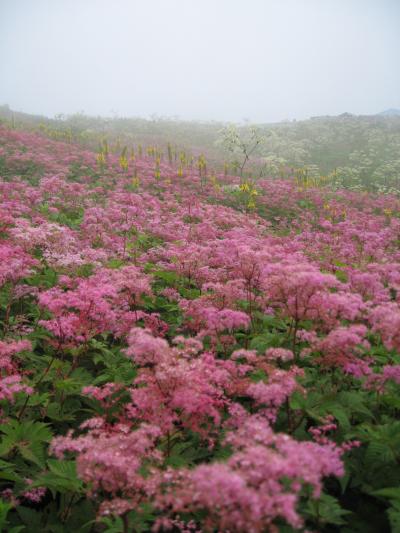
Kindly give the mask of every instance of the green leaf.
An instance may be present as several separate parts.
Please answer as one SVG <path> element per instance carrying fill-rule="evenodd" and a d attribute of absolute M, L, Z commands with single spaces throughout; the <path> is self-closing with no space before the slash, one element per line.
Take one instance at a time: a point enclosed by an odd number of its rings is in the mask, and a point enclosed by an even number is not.
<path fill-rule="evenodd" d="M 13 420 L 6 424 L 0 425 L 0 431 L 4 434 L 0 443 L 0 456 L 7 455 L 12 450 L 16 451 L 26 460 L 40 466 L 44 466 L 44 450 L 45 444 L 51 440 L 52 434 L 47 424 L 33 421 L 28 421 L 20 422 L 17 420 Z"/>
<path fill-rule="evenodd" d="M 124 525 L 122 519 L 119 517 L 105 517 L 101 518 L 100 523 L 104 524 L 106 527 L 106 529 L 103 529 L 103 533 L 123 533 L 124 531 Z"/>
<path fill-rule="evenodd" d="M 20 518 L 25 525 L 29 526 L 29 531 L 40 531 L 41 527 L 41 514 L 33 509 L 23 506 L 18 506 L 16 510 Z"/>
<path fill-rule="evenodd" d="M 7 518 L 8 512 L 12 509 L 12 505 L 3 501 L 4 500 L 0 500 L 0 532 L 5 530 L 5 526 L 7 525 Z"/>
<path fill-rule="evenodd" d="M 250 349 L 256 350 L 259 353 L 263 353 L 267 349 L 271 347 L 280 347 L 282 340 L 282 333 L 275 333 L 267 332 L 260 335 L 256 336 L 251 340 L 250 345 Z"/>
<path fill-rule="evenodd" d="M 392 507 L 388 509 L 387 513 L 389 518 L 392 533 L 400 533 L 400 502 L 396 502 L 394 503 L 393 503 Z"/>
<path fill-rule="evenodd" d="M 79 493 L 83 492 L 83 482 L 78 478 L 76 470 L 76 465 L 75 461 L 69 461 L 65 460 L 61 461 L 50 459 L 47 462 L 49 470 L 41 474 L 35 481 L 34 486 L 36 487 L 45 486 L 51 491 L 54 498 L 57 492 L 64 493 L 70 492 Z"/>
<path fill-rule="evenodd" d="M 397 500 L 400 502 L 400 487 L 389 487 L 381 489 L 372 491 L 371 493 L 372 495 L 381 496 L 388 499 L 392 499 Z"/>
<path fill-rule="evenodd" d="M 346 520 L 344 517 L 352 513 L 351 512 L 342 508 L 337 499 L 330 495 L 323 493 L 318 500 L 310 500 L 306 508 L 305 513 L 308 517 L 312 518 L 317 524 L 325 524 L 342 525 L 346 524 Z"/>

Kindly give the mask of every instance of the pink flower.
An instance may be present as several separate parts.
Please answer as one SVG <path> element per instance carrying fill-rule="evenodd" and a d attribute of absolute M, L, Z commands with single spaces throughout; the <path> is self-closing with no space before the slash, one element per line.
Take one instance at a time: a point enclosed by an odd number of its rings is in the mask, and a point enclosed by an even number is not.
<path fill-rule="evenodd" d="M 393 349 L 400 350 L 400 306 L 396 303 L 387 303 L 377 307 L 371 311 L 369 320 L 372 325 L 373 331 L 380 333 L 383 342 L 388 349 Z"/>
<path fill-rule="evenodd" d="M 267 358 L 268 359 L 275 360 L 277 359 L 283 362 L 286 362 L 294 359 L 294 355 L 292 351 L 290 350 L 285 349 L 281 348 L 270 348 L 266 350 L 265 354 Z"/>
<path fill-rule="evenodd" d="M 234 532 L 247 531 L 253 533 L 269 530 L 277 519 L 282 519 L 295 528 L 299 528 L 304 524 L 296 509 L 302 487 L 309 484 L 314 490 L 314 497 L 318 497 L 321 491 L 323 477 L 331 475 L 341 476 L 344 472 L 341 458 L 342 450 L 331 444 L 323 445 L 310 442 L 297 442 L 287 435 L 274 433 L 265 421 L 251 416 L 238 431 L 228 434 L 227 441 L 234 447 L 234 453 L 225 464 L 217 463 L 200 465 L 191 470 L 168 471 L 164 476 L 167 490 L 157 496 L 155 506 L 177 514 L 205 512 L 203 526 L 207 530 L 230 531 Z"/>
<path fill-rule="evenodd" d="M 170 349 L 168 343 L 163 339 L 154 337 L 148 329 L 145 329 L 136 327 L 130 330 L 128 337 L 128 341 L 129 347 L 125 350 L 125 354 L 130 357 L 139 365 L 144 366 L 157 364 L 168 358 L 170 354 Z"/>

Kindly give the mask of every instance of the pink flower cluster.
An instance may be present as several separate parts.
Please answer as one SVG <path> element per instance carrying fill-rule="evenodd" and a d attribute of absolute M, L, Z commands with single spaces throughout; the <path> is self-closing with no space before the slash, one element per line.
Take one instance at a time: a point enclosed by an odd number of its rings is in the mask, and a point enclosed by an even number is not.
<path fill-rule="evenodd" d="M 19 362 L 15 356 L 24 351 L 31 349 L 31 343 L 28 341 L 15 341 L 11 340 L 7 342 L 0 340 L 0 401 L 5 400 L 12 402 L 15 395 L 21 392 L 28 394 L 32 394 L 33 390 L 31 387 L 23 383 L 23 377 L 19 372 Z"/>
<path fill-rule="evenodd" d="M 304 524 L 296 509 L 303 485 L 308 485 L 312 488 L 316 497 L 321 493 L 323 477 L 331 475 L 341 476 L 344 472 L 341 458 L 342 450 L 331 444 L 325 445 L 309 442 L 297 442 L 287 435 L 274 433 L 264 419 L 251 416 L 240 429 L 227 436 L 227 442 L 233 447 L 234 452 L 227 462 L 199 466 L 191 470 L 168 471 L 163 477 L 164 491 L 156 497 L 156 505 L 161 509 L 180 515 L 193 512 L 206 512 L 203 526 L 206 531 L 212 530 L 237 532 L 246 531 L 257 533 L 261 531 L 279 531 L 273 524 L 278 518 L 283 519 L 294 528 L 299 528 Z M 164 518 L 163 523 L 164 527 L 169 525 Z"/>

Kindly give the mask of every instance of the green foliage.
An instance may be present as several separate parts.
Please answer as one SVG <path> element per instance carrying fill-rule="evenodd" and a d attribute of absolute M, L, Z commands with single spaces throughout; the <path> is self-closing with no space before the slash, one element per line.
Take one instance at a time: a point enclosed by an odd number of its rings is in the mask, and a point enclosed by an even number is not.
<path fill-rule="evenodd" d="M 351 513 L 347 510 L 343 509 L 337 499 L 330 495 L 323 493 L 318 500 L 309 500 L 303 514 L 320 528 L 330 524 L 337 526 L 340 526 L 346 524 L 346 517 Z"/>
<path fill-rule="evenodd" d="M 136 371 L 132 363 L 120 352 L 120 346 L 116 346 L 110 349 L 105 342 L 94 339 L 90 341 L 90 346 L 94 349 L 93 362 L 98 369 L 98 376 L 93 380 L 93 384 L 100 385 L 109 382 L 122 383 L 127 384 L 132 383 L 132 381 L 136 375 Z"/>
<path fill-rule="evenodd" d="M 134 531 L 140 533 L 144 533 L 150 530 L 151 524 L 155 517 L 151 507 L 147 505 L 143 505 L 136 511 L 132 511 L 123 517 L 125 518 L 117 517 L 103 517 L 98 521 L 107 528 L 101 531 L 104 533 L 126 533 L 126 531 Z"/>
<path fill-rule="evenodd" d="M 18 533 L 26 528 L 23 526 L 10 527 L 10 525 L 7 519 L 8 513 L 12 509 L 12 505 L 1 500 L 0 501 L 0 533 L 4 532 L 5 533 Z"/>
<path fill-rule="evenodd" d="M 256 137 L 262 139 L 256 150 L 257 160 L 248 165 L 254 175 L 282 177 L 286 169 L 308 168 L 311 176 L 333 175 L 335 185 L 356 189 L 366 188 L 384 192 L 399 192 L 400 161 L 399 157 L 400 137 L 400 118 L 395 116 L 357 116 L 346 113 L 335 117 L 323 116 L 301 121 L 288 121 L 275 124 L 261 124 L 256 126 Z M 169 157 L 172 161 L 171 139 L 186 150 L 194 146 L 206 154 L 223 169 L 226 151 L 232 154 L 235 165 L 231 165 L 232 173 L 239 173 L 243 154 L 240 144 L 240 139 L 250 147 L 253 127 L 246 125 L 237 127 L 216 123 L 202 123 L 179 121 L 164 118 L 156 120 L 90 117 L 79 113 L 59 120 L 46 119 L 45 128 L 43 118 L 11 111 L 4 106 L 0 110 L 0 117 L 11 123 L 12 112 L 17 126 L 42 128 L 43 132 L 55 138 L 74 140 L 85 144 L 106 154 L 110 151 L 105 136 L 113 143 L 118 139 L 121 144 L 145 143 L 150 138 L 156 138 L 166 146 L 170 146 Z M 23 166 L 18 169 L 19 173 L 35 184 L 44 171 L 36 163 L 25 161 Z M 88 172 L 87 168 L 82 169 L 80 163 L 76 163 L 70 178 Z M 6 165 L 2 165 L 0 159 L 0 174 L 5 177 L 15 173 Z"/>
<path fill-rule="evenodd" d="M 388 487 L 388 488 L 377 490 L 372 493 L 374 495 L 389 500 L 391 505 L 387 511 L 388 517 L 390 522 L 391 528 L 392 533 L 400 533 L 400 487 Z"/>
<path fill-rule="evenodd" d="M 75 461 L 68 461 L 66 460 L 60 461 L 48 458 L 47 463 L 48 470 L 42 473 L 36 478 L 34 486 L 39 487 L 45 487 L 50 490 L 54 499 L 58 493 L 72 493 L 76 494 L 83 493 L 83 485 L 77 474 Z"/>
<path fill-rule="evenodd" d="M 0 444 L 0 457 L 14 458 L 19 456 L 29 463 L 33 463 L 40 467 L 44 465 L 45 459 L 45 444 L 51 440 L 52 434 L 49 425 L 31 420 L 25 421 L 12 420 L 5 424 L 0 425 L 0 431 L 2 434 Z"/>

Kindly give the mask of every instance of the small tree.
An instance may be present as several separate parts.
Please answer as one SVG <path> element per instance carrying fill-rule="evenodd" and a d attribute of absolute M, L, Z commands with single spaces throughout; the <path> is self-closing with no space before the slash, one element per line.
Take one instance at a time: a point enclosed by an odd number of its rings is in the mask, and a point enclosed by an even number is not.
<path fill-rule="evenodd" d="M 252 126 L 238 129 L 235 125 L 230 125 L 220 131 L 221 137 L 217 142 L 223 146 L 225 150 L 232 154 L 236 159 L 235 163 L 239 171 L 240 178 L 242 178 L 245 166 L 250 160 L 252 155 L 254 155 L 259 147 L 265 142 L 266 138 L 256 126 Z"/>

